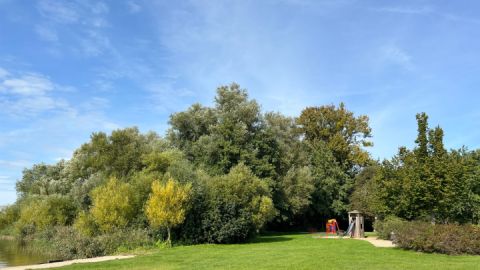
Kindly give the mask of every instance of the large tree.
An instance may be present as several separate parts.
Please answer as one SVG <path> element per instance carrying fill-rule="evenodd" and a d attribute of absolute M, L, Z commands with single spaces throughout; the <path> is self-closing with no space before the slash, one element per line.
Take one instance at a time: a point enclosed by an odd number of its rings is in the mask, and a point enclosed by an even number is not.
<path fill-rule="evenodd" d="M 338 107 L 333 105 L 316 107 L 308 107 L 302 111 L 301 115 L 297 120 L 299 130 L 307 142 L 313 143 L 317 141 L 322 141 L 332 153 L 337 163 L 348 173 L 356 173 L 361 167 L 367 165 L 370 159 L 369 154 L 364 148 L 374 145 L 368 140 L 371 136 L 371 129 L 368 122 L 368 117 L 365 115 L 356 116 L 345 108 L 344 104 L 340 103 Z"/>

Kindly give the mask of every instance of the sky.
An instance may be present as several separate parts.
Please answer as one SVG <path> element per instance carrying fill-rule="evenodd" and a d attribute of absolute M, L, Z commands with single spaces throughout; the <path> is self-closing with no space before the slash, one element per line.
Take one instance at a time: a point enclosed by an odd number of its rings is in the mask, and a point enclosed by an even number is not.
<path fill-rule="evenodd" d="M 172 113 L 184 110 L 196 102 L 211 106 L 217 86 L 237 82 L 261 104 L 263 111 L 276 111 L 294 117 L 306 107 L 343 103 L 357 115 L 369 115 L 374 145 L 369 150 L 374 158 L 391 158 L 401 146 L 413 147 L 416 131 L 415 113 L 426 112 L 430 117 L 430 126 L 440 125 L 445 131 L 445 143 L 448 148 L 458 148 L 464 145 L 471 149 L 480 148 L 480 93 L 477 88 L 480 84 L 480 1 L 424 1 L 312 0 L 164 1 L 118 0 L 106 1 L 0 0 L 0 205 L 14 202 L 16 198 L 15 183 L 20 177 L 23 169 L 40 162 L 51 164 L 63 159 L 69 159 L 75 149 L 88 140 L 91 133 L 138 125 L 142 132 L 153 130 L 163 135 L 168 128 L 168 119 Z"/>

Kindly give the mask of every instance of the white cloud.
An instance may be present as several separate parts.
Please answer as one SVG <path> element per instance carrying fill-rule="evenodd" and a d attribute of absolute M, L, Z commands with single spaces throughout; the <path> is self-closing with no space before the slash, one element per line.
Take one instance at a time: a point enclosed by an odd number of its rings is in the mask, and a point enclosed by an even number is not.
<path fill-rule="evenodd" d="M 7 77 L 9 74 L 10 73 L 6 70 L 0 67 L 0 79 Z"/>
<path fill-rule="evenodd" d="M 24 75 L 10 75 L 10 76 L 0 80 L 0 105 L 2 108 L 1 114 L 6 114 L 12 116 L 22 117 L 27 116 L 31 117 L 44 112 L 63 110 L 69 110 L 70 106 L 68 102 L 63 99 L 56 96 L 56 92 L 67 91 L 72 91 L 72 87 L 63 87 L 54 83 L 47 77 L 43 75 L 35 73 L 28 73 Z"/>
<path fill-rule="evenodd" d="M 414 66 L 413 64 L 411 55 L 409 54 L 403 49 L 395 45 L 389 45 L 382 47 L 380 50 L 380 57 L 385 63 L 394 64 L 398 65 L 408 70 L 412 70 Z"/>
<path fill-rule="evenodd" d="M 142 8 L 139 4 L 134 1 L 129 1 L 125 4 L 127 4 L 127 7 L 130 13 L 137 13 L 141 11 L 142 9 Z"/>
<path fill-rule="evenodd" d="M 104 14 L 109 12 L 109 7 L 103 2 L 97 2 L 93 4 L 91 4 L 90 10 L 95 14 Z"/>
<path fill-rule="evenodd" d="M 45 17 L 49 18 L 49 19 L 59 23 L 74 23 L 78 21 L 80 17 L 77 11 L 78 7 L 74 3 L 65 1 L 42 0 L 38 4 L 38 8 L 40 13 Z"/>
<path fill-rule="evenodd" d="M 370 10 L 389 13 L 405 15 L 433 15 L 450 21 L 463 22 L 467 23 L 480 24 L 480 19 L 474 18 L 443 12 L 438 11 L 431 7 L 427 6 L 422 6 L 420 7 L 391 7 L 371 8 Z"/>
<path fill-rule="evenodd" d="M 43 76 L 36 74 L 30 74 L 15 78 L 7 79 L 0 83 L 0 90 L 3 90 L 5 92 L 25 96 L 41 96 L 54 89 L 53 83 L 47 78 Z"/>
<path fill-rule="evenodd" d="M 429 14 L 433 12 L 434 10 L 430 7 L 424 6 L 422 7 L 390 7 L 372 8 L 371 10 L 377 11 L 379 12 L 396 13 L 401 14 L 418 15 Z"/>
<path fill-rule="evenodd" d="M 109 6 L 103 2 L 97 2 L 84 0 L 82 1 L 62 1 L 42 0 L 38 2 L 37 8 L 43 20 L 40 24 L 34 26 L 36 34 L 43 40 L 54 43 L 55 48 L 51 51 L 58 55 L 62 49 L 69 51 L 73 50 L 83 55 L 90 57 L 98 56 L 110 50 L 110 42 L 107 33 L 102 31 L 110 25 L 106 17 L 109 12 Z M 71 39 L 76 40 L 67 44 L 61 44 L 57 42 L 61 39 L 67 40 Z"/>

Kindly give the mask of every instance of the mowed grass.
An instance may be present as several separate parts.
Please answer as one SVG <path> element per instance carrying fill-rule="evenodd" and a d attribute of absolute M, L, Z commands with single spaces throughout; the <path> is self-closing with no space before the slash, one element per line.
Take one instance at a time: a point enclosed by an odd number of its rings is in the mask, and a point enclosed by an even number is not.
<path fill-rule="evenodd" d="M 480 256 L 451 256 L 436 254 L 426 254 L 393 248 L 378 248 L 365 241 L 346 239 L 316 239 L 308 234 L 279 234 L 275 235 L 261 236 L 251 243 L 230 245 L 208 245 L 179 246 L 168 249 L 161 249 L 149 255 L 142 255 L 132 259 L 120 260 L 98 263 L 74 265 L 60 269 L 330 269 L 432 269 L 436 270 L 445 269 L 480 269 Z"/>

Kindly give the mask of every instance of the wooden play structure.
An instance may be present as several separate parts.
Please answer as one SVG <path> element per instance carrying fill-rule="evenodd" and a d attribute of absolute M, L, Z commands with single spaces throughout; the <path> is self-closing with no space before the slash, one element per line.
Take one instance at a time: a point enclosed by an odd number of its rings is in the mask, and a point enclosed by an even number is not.
<path fill-rule="evenodd" d="M 346 236 L 349 236 L 353 238 L 363 238 L 365 237 L 364 228 L 364 218 L 362 213 L 356 210 L 355 210 L 348 213 L 349 217 L 349 227 L 346 233 Z"/>
<path fill-rule="evenodd" d="M 365 238 L 364 227 L 364 219 L 363 214 L 359 211 L 355 210 L 348 213 L 349 219 L 349 225 L 347 231 L 342 236 L 349 236 L 352 238 Z M 340 230 L 338 223 L 335 219 L 329 219 L 326 224 L 326 236 L 333 235 L 338 235 Z"/>

